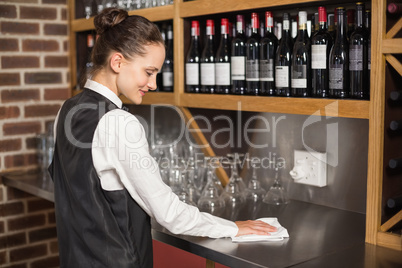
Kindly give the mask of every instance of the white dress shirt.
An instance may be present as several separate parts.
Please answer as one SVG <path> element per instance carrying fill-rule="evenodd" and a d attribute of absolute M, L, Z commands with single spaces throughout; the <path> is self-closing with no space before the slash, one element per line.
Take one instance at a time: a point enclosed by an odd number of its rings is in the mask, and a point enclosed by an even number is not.
<path fill-rule="evenodd" d="M 149 149 L 144 128 L 134 115 L 121 109 L 115 109 L 105 114 L 101 119 L 95 131 L 92 143 L 92 160 L 103 190 L 108 191 L 121 190 L 125 188 L 140 207 L 160 224 L 172 233 L 199 236 L 205 236 L 213 238 L 228 237 L 233 237 L 238 233 L 238 228 L 235 223 L 200 211 L 196 207 L 183 203 L 162 180 L 157 163 L 149 153 Z M 115 93 L 106 87 L 89 79 L 84 87 L 90 89 L 106 97 L 120 108 L 122 107 L 122 102 Z"/>

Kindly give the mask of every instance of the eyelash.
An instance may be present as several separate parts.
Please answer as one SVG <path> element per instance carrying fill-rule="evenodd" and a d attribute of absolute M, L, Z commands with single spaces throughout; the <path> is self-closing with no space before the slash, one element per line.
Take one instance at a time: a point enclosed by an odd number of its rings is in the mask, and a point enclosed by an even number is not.
<path fill-rule="evenodd" d="M 148 76 L 152 76 L 153 74 L 153 72 L 146 72 Z"/>

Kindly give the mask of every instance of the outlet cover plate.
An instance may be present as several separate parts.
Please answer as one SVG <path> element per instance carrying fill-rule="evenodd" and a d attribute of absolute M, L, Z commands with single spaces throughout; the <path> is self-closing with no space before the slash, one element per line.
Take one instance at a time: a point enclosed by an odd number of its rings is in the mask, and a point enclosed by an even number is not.
<path fill-rule="evenodd" d="M 298 183 L 320 187 L 323 187 L 327 185 L 327 160 L 326 162 L 327 157 L 326 153 L 315 152 L 311 152 L 300 150 L 294 150 L 294 165 L 302 166 L 303 170 L 304 170 L 305 176 L 299 180 L 295 180 L 296 183 Z"/>

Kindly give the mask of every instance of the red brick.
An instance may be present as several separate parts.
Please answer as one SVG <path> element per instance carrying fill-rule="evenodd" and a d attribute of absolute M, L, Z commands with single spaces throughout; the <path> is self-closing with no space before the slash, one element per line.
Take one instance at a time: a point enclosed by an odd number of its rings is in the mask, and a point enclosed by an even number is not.
<path fill-rule="evenodd" d="M 18 73 L 1 73 L 0 76 L 0 86 L 11 86 L 20 85 L 20 74 Z"/>
<path fill-rule="evenodd" d="M 14 215 L 22 214 L 24 211 L 24 206 L 22 202 L 15 202 L 11 203 L 8 203 L 0 205 L 0 217 L 4 217 Z"/>
<path fill-rule="evenodd" d="M 70 93 L 68 88 L 64 88 L 66 89 L 45 89 L 44 98 L 46 100 L 65 100 L 70 97 Z"/>
<path fill-rule="evenodd" d="M 43 259 L 32 262 L 30 266 L 32 268 L 42 268 L 49 267 L 47 268 L 54 267 L 60 267 L 59 256 L 51 256 L 53 257 L 48 257 Z"/>
<path fill-rule="evenodd" d="M 2 265 L 6 263 L 7 259 L 6 251 L 2 251 L 4 252 L 0 252 L 0 265 Z M 5 266 L 0 266 L 3 267 Z"/>
<path fill-rule="evenodd" d="M 39 33 L 39 24 L 37 23 L 30 23 L 12 22 L 4 21 L 0 23 L 0 27 L 2 34 L 8 33 L 11 34 L 29 34 L 38 35 Z"/>
<path fill-rule="evenodd" d="M 7 18 L 16 18 L 17 15 L 16 11 L 16 7 L 11 5 L 0 5 L 0 17 Z"/>
<path fill-rule="evenodd" d="M 45 59 L 45 67 L 68 67 L 68 57 L 66 56 L 46 56 Z"/>
<path fill-rule="evenodd" d="M 56 104 L 57 105 L 38 105 L 26 106 L 25 109 L 25 117 L 36 117 L 49 116 L 56 115 L 60 108 L 60 105 Z"/>
<path fill-rule="evenodd" d="M 64 36 L 68 35 L 68 29 L 66 24 L 45 24 L 44 27 L 44 34 L 47 35 L 56 36 L 60 35 Z"/>
<path fill-rule="evenodd" d="M 48 215 L 48 223 L 53 224 L 57 223 L 56 222 L 55 216 L 55 212 L 53 211 L 51 212 L 49 212 Z"/>
<path fill-rule="evenodd" d="M 2 57 L 1 58 L 1 62 L 2 68 L 6 69 L 15 68 L 40 68 L 39 57 L 35 56 L 4 56 Z"/>
<path fill-rule="evenodd" d="M 61 19 L 65 21 L 68 19 L 68 12 L 66 8 L 62 8 L 61 11 Z"/>
<path fill-rule="evenodd" d="M 54 241 L 50 242 L 50 252 L 53 253 L 58 253 L 59 251 L 58 245 L 58 241 Z"/>
<path fill-rule="evenodd" d="M 27 40 L 23 40 L 22 45 L 22 50 L 26 52 L 39 52 L 37 51 L 51 52 L 58 51 L 59 49 L 59 45 L 57 41 L 55 40 L 41 40 L 33 39 L 29 39 Z"/>
<path fill-rule="evenodd" d="M 63 44 L 63 51 L 68 52 L 69 50 L 69 42 L 68 41 L 64 41 Z"/>
<path fill-rule="evenodd" d="M 28 212 L 35 212 L 39 211 L 44 210 L 54 209 L 54 203 L 46 200 L 44 199 L 37 199 L 35 200 L 29 200 L 28 203 Z"/>
<path fill-rule="evenodd" d="M 19 168 L 33 165 L 37 165 L 38 163 L 36 154 L 20 154 L 18 155 L 9 155 L 5 156 L 4 161 L 5 167 L 8 168 Z"/>
<path fill-rule="evenodd" d="M 48 84 L 61 83 L 62 81 L 61 73 L 59 72 L 35 72 L 33 73 L 25 73 L 24 80 L 26 84 Z"/>
<path fill-rule="evenodd" d="M 24 231 L 23 233 L 13 234 L 12 235 L 0 236 L 0 249 L 4 249 L 6 248 L 18 246 L 26 244 L 26 236 Z"/>
<path fill-rule="evenodd" d="M 45 215 L 43 214 L 39 214 L 41 215 L 37 215 L 25 216 L 14 219 L 9 219 L 7 222 L 8 226 L 8 230 L 11 231 L 24 230 L 30 228 L 41 226 L 45 225 Z"/>
<path fill-rule="evenodd" d="M 38 1 L 40 0 L 12 0 L 13 3 L 39 3 Z"/>
<path fill-rule="evenodd" d="M 18 189 L 11 187 L 7 187 L 7 200 L 10 201 L 14 200 L 25 199 L 31 197 L 32 197 L 32 195 L 24 191 L 22 191 Z"/>
<path fill-rule="evenodd" d="M 57 17 L 57 9 L 53 8 L 42 7 L 22 6 L 20 8 L 20 18 L 23 19 L 27 19 L 48 20 L 55 20 Z"/>
<path fill-rule="evenodd" d="M 47 245 L 44 244 L 40 245 L 30 246 L 28 247 L 11 250 L 10 251 L 9 255 L 10 257 L 10 261 L 13 262 L 31 259 L 34 258 L 44 256 L 47 254 Z"/>
<path fill-rule="evenodd" d="M 9 90 L 3 90 L 1 93 L 1 98 L 3 103 L 10 102 L 25 102 L 35 100 L 39 100 L 40 98 L 40 93 L 39 89 L 13 89 Z"/>
<path fill-rule="evenodd" d="M 5 225 L 4 221 L 0 221 L 0 234 L 5 232 Z"/>
<path fill-rule="evenodd" d="M 0 51 L 19 51 L 18 40 L 16 39 L 5 39 L 1 38 L 0 41 Z"/>
<path fill-rule="evenodd" d="M 26 148 L 29 149 L 36 149 L 38 146 L 38 139 L 35 137 L 30 137 L 25 139 Z"/>
<path fill-rule="evenodd" d="M 39 133 L 41 130 L 41 123 L 36 121 L 34 122 L 29 122 L 9 123 L 5 123 L 3 126 L 3 131 L 4 135 L 13 135 L 26 134 Z"/>
<path fill-rule="evenodd" d="M 22 142 L 21 139 L 9 139 L 5 140 L 0 140 L 0 152 L 8 152 L 21 150 L 22 146 Z M 1 198 L 0 200 L 1 202 Z"/>
<path fill-rule="evenodd" d="M 12 106 L 8 107 L 0 107 L 0 119 L 16 118 L 19 117 L 20 113 L 19 107 L 15 106 Z"/>
<path fill-rule="evenodd" d="M 51 228 L 47 228 L 36 230 L 30 231 L 28 237 L 29 235 L 29 243 L 31 243 L 48 240 L 57 238 L 57 236 L 56 227 L 49 227 Z"/>

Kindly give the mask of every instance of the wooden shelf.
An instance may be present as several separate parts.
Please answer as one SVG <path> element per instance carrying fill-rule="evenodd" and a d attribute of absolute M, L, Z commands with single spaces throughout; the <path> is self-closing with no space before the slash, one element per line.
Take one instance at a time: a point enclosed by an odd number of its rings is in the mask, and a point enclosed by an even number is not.
<path fill-rule="evenodd" d="M 163 6 L 129 11 L 129 15 L 140 15 L 147 18 L 151 21 L 157 21 L 172 20 L 174 16 L 174 5 Z M 76 32 L 86 31 L 94 29 L 94 17 L 87 19 L 84 18 L 72 20 L 70 25 L 71 31 Z"/>
<path fill-rule="evenodd" d="M 253 96 L 218 95 L 196 94 L 191 94 L 185 93 L 180 96 L 180 106 L 194 108 L 220 109 L 223 110 L 237 110 L 259 112 L 265 112 L 308 115 L 314 115 L 352 118 L 369 119 L 369 101 L 361 100 L 318 99 L 308 98 L 265 97 Z"/>
<path fill-rule="evenodd" d="M 183 18 L 190 17 L 206 15 L 229 12 L 272 7 L 287 5 L 300 4 L 304 4 L 312 2 L 324 2 L 321 0 L 312 0 L 308 1 L 298 0 L 284 0 L 270 1 L 262 0 L 244 1 L 222 0 L 217 1 L 213 0 L 197 0 L 195 1 L 189 1 L 181 3 L 179 9 L 180 11 L 179 16 Z"/>

